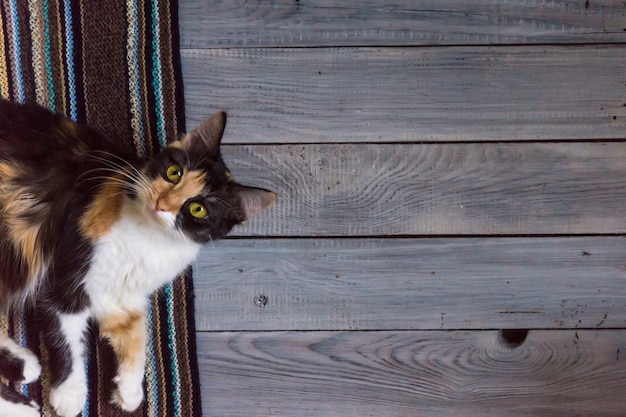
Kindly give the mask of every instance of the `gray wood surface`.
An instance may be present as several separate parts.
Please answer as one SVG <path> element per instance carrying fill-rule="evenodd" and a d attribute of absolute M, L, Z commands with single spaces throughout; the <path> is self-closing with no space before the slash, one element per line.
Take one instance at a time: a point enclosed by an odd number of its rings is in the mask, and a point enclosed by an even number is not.
<path fill-rule="evenodd" d="M 622 75 L 626 73 L 626 48 L 620 45 L 598 46 L 541 46 L 527 47 L 369 48 L 243 49 L 188 49 L 182 51 L 188 130 L 217 108 L 228 111 L 230 118 L 225 143 L 377 142 L 555 140 L 624 138 L 626 127 L 626 80 Z"/>
<path fill-rule="evenodd" d="M 199 331 L 226 330 L 344 330 L 543 328 L 622 328 L 626 322 L 626 242 L 623 237 L 578 237 L 574 238 L 490 238 L 398 239 L 315 239 L 227 240 L 204 249 L 194 267 L 196 279 L 196 324 Z M 254 302 L 259 293 L 267 297 L 267 304 L 261 308 Z"/>
<path fill-rule="evenodd" d="M 204 416 L 357 417 L 426 416 L 499 417 L 626 416 L 626 20 L 626 6 L 622 0 L 475 0 L 366 0 L 354 3 L 332 0 L 214 1 L 186 0 L 179 3 L 181 51 L 188 130 L 218 108 L 229 113 L 222 154 L 238 181 L 275 190 L 279 200 L 268 210 L 233 232 L 234 238 L 208 245 L 194 266 L 198 347 Z M 514 349 L 500 341 L 496 328 L 532 328 L 526 342 Z"/>
<path fill-rule="evenodd" d="M 348 416 L 395 417 L 417 416 L 510 417 L 579 416 L 612 417 L 623 416 L 625 411 L 624 398 L 626 391 L 626 332 L 622 330 L 592 331 L 531 331 L 522 346 L 512 349 L 501 343 L 497 332 L 384 332 L 200 333 L 199 342 L 203 348 L 199 353 L 200 372 L 203 383 L 203 411 L 213 417 L 255 416 L 342 417 Z"/>
<path fill-rule="evenodd" d="M 276 203 L 265 212 L 234 231 L 233 235 L 300 236 L 452 235 L 554 234 L 626 233 L 626 143 L 562 143 L 395 144 L 248 145 L 223 147 L 224 158 L 239 181 L 271 189 L 279 194 Z"/>
<path fill-rule="evenodd" d="M 362 0 L 358 2 L 339 2 L 335 0 L 216 1 L 195 0 L 180 2 L 180 17 L 186 24 L 181 27 L 181 43 L 183 47 L 266 47 L 289 46 L 409 45 L 477 44 L 577 43 L 586 42 L 622 42 L 626 40 L 623 2 L 619 0 L 571 1 L 541 1 L 437 0 L 423 1 L 401 0 Z"/>

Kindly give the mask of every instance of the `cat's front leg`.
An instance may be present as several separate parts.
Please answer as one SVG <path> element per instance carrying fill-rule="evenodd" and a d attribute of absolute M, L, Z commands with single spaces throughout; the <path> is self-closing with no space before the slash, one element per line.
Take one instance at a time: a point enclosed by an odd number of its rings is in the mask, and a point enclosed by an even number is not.
<path fill-rule="evenodd" d="M 75 313 L 48 313 L 44 320 L 43 334 L 48 350 L 51 374 L 52 387 L 49 400 L 57 414 L 64 417 L 74 417 L 84 410 L 87 394 L 87 389 L 84 359 L 85 335 L 90 315 L 88 311 Z"/>
<path fill-rule="evenodd" d="M 112 401 L 125 411 L 133 411 L 139 407 L 143 400 L 143 383 L 146 355 L 145 357 L 146 339 L 145 317 L 143 312 L 134 311 L 108 316 L 100 320 L 100 333 L 111 345 L 117 356 L 118 368 L 117 374 L 114 380 L 117 386 L 113 394 Z"/>

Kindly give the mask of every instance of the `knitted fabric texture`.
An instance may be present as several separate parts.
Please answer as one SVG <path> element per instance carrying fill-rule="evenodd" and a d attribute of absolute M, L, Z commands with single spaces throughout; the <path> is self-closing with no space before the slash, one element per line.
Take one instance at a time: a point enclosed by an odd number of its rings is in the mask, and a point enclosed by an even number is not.
<path fill-rule="evenodd" d="M 89 124 L 123 145 L 146 157 L 157 151 L 184 130 L 184 115 L 177 26 L 177 3 L 173 0 L 0 0 L 0 96 L 15 101 L 36 101 L 56 112 L 64 113 L 75 121 Z M 115 374 L 115 357 L 106 343 L 98 339 L 95 330 L 91 333 L 92 345 L 86 365 L 89 388 L 89 396 L 83 416 L 201 416 L 198 373 L 195 346 L 192 278 L 189 274 L 180 277 L 152 297 L 152 304 L 148 314 L 148 340 L 145 392 L 145 402 L 134 414 L 124 413 L 111 404 L 112 380 Z M 28 316 L 4 318 L 0 324 L 17 340 L 31 349 L 40 357 L 45 369 L 46 351 L 40 340 L 38 332 Z M 46 401 L 50 388 L 45 370 L 41 381 L 28 386 L 16 385 L 11 387 L 43 405 L 43 416 L 56 416 Z"/>

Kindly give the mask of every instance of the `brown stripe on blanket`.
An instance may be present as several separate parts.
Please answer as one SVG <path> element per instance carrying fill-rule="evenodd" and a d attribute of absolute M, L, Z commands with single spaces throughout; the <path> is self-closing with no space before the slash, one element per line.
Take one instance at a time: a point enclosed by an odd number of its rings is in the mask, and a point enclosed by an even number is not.
<path fill-rule="evenodd" d="M 177 3 L 173 0 L 141 0 L 122 2 L 115 0 L 49 0 L 42 2 L 0 0 L 0 53 L 0 95 L 15 101 L 38 101 L 81 122 L 87 122 L 130 150 L 147 155 L 157 151 L 164 141 L 172 141 L 184 127 L 184 114 L 178 40 Z M 198 373 L 196 360 L 193 301 L 193 284 L 190 276 L 178 278 L 172 286 L 154 296 L 148 332 L 153 342 L 149 342 L 145 390 L 146 400 L 137 412 L 130 414 L 122 412 L 109 403 L 115 374 L 115 359 L 109 346 L 92 331 L 87 370 L 89 385 L 88 407 L 83 416 L 201 416 Z M 10 333 L 30 348 L 45 362 L 47 357 L 32 316 L 12 318 L 8 326 Z M 39 403 L 47 397 L 50 388 L 44 371 L 43 381 L 24 387 L 15 384 L 15 391 Z M 44 417 L 55 417 L 45 402 L 42 409 Z"/>

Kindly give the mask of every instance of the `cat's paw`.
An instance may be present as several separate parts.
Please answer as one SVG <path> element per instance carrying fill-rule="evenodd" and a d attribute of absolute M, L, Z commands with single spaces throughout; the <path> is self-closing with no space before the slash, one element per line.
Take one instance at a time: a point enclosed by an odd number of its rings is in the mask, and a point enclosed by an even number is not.
<path fill-rule="evenodd" d="M 13 390 L 0 384 L 0 416 L 5 417 L 40 417 L 40 408 L 36 403 L 25 396 L 21 393 Z"/>
<path fill-rule="evenodd" d="M 144 396 L 143 389 L 143 376 L 138 378 L 136 377 L 125 377 L 118 375 L 113 380 L 117 387 L 114 391 L 111 402 L 121 408 L 122 410 L 130 412 L 135 410 L 140 406 L 143 401 Z"/>
<path fill-rule="evenodd" d="M 7 401 L 0 400 L 0 415 L 4 417 L 41 417 L 40 413 L 39 408 L 36 404 L 32 403 L 28 404 L 18 403 L 11 403 Z"/>
<path fill-rule="evenodd" d="M 41 368 L 37 356 L 30 350 L 13 342 L 11 339 L 0 340 L 0 355 L 3 359 L 3 367 L 2 371 L 4 376 L 13 381 L 28 384 L 38 379 L 41 373 Z"/>
<path fill-rule="evenodd" d="M 50 395 L 50 403 L 58 415 L 64 417 L 74 417 L 83 411 L 86 402 L 87 394 L 87 387 L 84 381 L 83 381 L 78 378 L 71 378 L 70 378 L 57 387 L 52 389 Z"/>
<path fill-rule="evenodd" d="M 37 357 L 28 349 L 24 349 L 21 353 L 21 357 L 24 362 L 23 371 L 23 378 L 22 383 L 27 384 L 31 383 L 35 381 L 40 377 L 42 368 Z"/>

